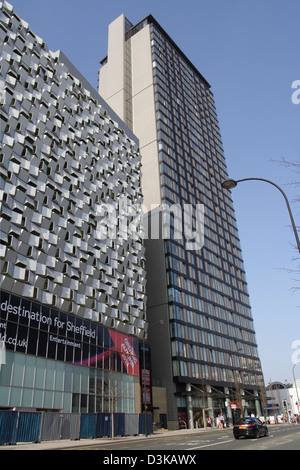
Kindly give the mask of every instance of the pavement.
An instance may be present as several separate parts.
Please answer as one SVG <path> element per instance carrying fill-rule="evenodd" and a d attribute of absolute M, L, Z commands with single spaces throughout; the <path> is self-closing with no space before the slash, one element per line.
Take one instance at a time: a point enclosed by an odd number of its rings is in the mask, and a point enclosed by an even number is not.
<path fill-rule="evenodd" d="M 215 427 L 206 427 L 208 428 L 189 429 L 173 430 L 171 431 L 163 429 L 156 430 L 151 434 L 146 436 L 142 434 L 134 436 L 116 436 L 114 439 L 110 438 L 101 438 L 70 440 L 64 440 L 44 441 L 36 443 L 18 442 L 20 443 L 12 444 L 0 445 L 0 451 L 3 450 L 56 450 L 69 449 L 74 450 L 78 447 L 90 446 L 99 443 L 103 444 L 107 443 L 118 442 L 122 443 L 126 442 L 163 437 L 170 437 L 178 435 L 198 435 L 204 432 L 222 432 L 231 429 L 232 431 L 232 427 L 229 428 L 219 429 Z M 281 424 L 282 425 L 270 425 L 269 428 L 275 428 L 285 426 Z"/>
<path fill-rule="evenodd" d="M 19 450 L 56 450 L 67 449 L 65 448 L 76 450 L 76 447 L 80 447 L 94 445 L 98 442 L 102 444 L 105 443 L 127 442 L 139 440 L 156 438 L 160 436 L 163 437 L 179 435 L 196 434 L 200 434 L 205 431 L 218 431 L 218 428 L 209 428 L 187 429 L 176 430 L 172 431 L 161 429 L 147 436 L 143 435 L 129 436 L 118 436 L 113 439 L 109 438 L 79 439 L 81 440 L 66 440 L 44 441 L 36 443 L 32 443 L 22 442 L 14 444 L 0 445 L 0 450 L 8 450 L 12 451 Z M 222 432 L 221 428 L 219 431 Z"/>

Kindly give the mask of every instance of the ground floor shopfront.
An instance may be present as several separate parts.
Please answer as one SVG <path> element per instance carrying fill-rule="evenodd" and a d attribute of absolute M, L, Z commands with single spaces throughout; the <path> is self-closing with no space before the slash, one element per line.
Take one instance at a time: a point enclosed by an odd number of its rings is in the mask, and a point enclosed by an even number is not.
<path fill-rule="evenodd" d="M 96 412 L 115 411 L 128 413 L 139 412 L 140 406 L 140 392 L 139 377 L 128 375 L 107 370 L 102 370 L 65 363 L 43 358 L 6 351 L 6 363 L 1 366 L 0 379 L 0 408 L 6 408 L 62 411 L 66 413 L 73 412 Z"/>
<path fill-rule="evenodd" d="M 240 417 L 253 415 L 258 416 L 262 416 L 262 412 L 261 400 L 257 391 L 241 389 L 238 390 L 239 398 L 237 402 L 236 390 L 232 387 L 213 387 L 209 385 L 203 385 L 200 389 L 199 385 L 186 384 L 186 391 L 179 394 L 182 395 L 177 397 L 179 428 L 198 428 L 206 426 L 212 427 L 231 426 L 235 424 Z"/>
<path fill-rule="evenodd" d="M 0 409 L 59 411 L 65 413 L 91 413 L 106 412 L 137 413 L 141 412 L 141 390 L 140 379 L 139 340 L 96 323 L 51 308 L 5 292 L 1 292 L 0 341 L 2 351 L 0 368 Z"/>

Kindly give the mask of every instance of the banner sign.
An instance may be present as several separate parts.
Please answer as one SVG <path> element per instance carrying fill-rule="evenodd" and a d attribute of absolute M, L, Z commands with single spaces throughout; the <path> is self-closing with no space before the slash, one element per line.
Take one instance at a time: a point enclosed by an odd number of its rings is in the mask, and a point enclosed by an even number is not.
<path fill-rule="evenodd" d="M 139 375 L 139 368 L 138 353 L 134 349 L 131 339 L 131 338 L 124 334 L 122 334 L 112 330 L 108 330 L 116 349 L 118 352 L 127 371 L 132 375 Z"/>
<path fill-rule="evenodd" d="M 138 344 L 138 339 L 104 327 L 99 324 L 51 308 L 5 292 L 0 292 L 0 343 L 8 350 L 93 367 L 118 371 L 132 375 L 139 375 Z"/>
<path fill-rule="evenodd" d="M 147 405 L 151 405 L 152 403 L 151 394 L 151 390 L 150 383 L 151 385 L 150 374 L 150 370 L 148 369 L 141 369 L 141 373 L 142 393 L 142 403 Z"/>

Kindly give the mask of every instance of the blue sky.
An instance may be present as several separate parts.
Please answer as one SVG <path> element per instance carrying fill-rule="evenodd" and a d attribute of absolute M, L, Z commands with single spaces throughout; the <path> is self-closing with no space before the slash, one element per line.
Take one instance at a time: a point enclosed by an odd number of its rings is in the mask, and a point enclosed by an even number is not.
<path fill-rule="evenodd" d="M 277 160 L 300 161 L 300 104 L 292 103 L 292 83 L 300 78 L 299 55 L 299 30 L 300 0 L 184 0 L 114 0 L 110 1 L 96 0 L 11 0 L 14 9 L 47 44 L 52 51 L 61 50 L 96 89 L 99 61 L 107 55 L 107 35 L 109 23 L 123 12 L 134 25 L 150 12 L 209 82 L 215 98 L 229 174 L 234 179 L 257 177 L 269 179 L 281 186 L 291 202 L 295 220 L 299 226 L 300 205 L 293 202 L 300 192 L 300 185 L 290 184 L 299 181 L 299 175 L 279 164 Z M 300 338 L 300 290 L 294 291 L 297 275 L 288 271 L 297 269 L 295 242 L 284 200 L 280 192 L 270 185 L 262 182 L 244 182 L 232 191 L 244 260 L 259 350 L 266 382 L 270 380 L 292 380 L 292 343 Z M 300 378 L 300 364 L 295 367 L 296 376 Z"/>

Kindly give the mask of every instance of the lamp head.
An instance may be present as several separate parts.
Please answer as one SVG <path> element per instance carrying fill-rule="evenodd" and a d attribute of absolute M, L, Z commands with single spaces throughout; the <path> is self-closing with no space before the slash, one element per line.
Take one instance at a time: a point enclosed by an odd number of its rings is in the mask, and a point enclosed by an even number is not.
<path fill-rule="evenodd" d="M 237 186 L 237 181 L 236 181 L 232 179 L 230 179 L 223 181 L 222 184 L 221 184 L 224 189 L 231 189 Z"/>

